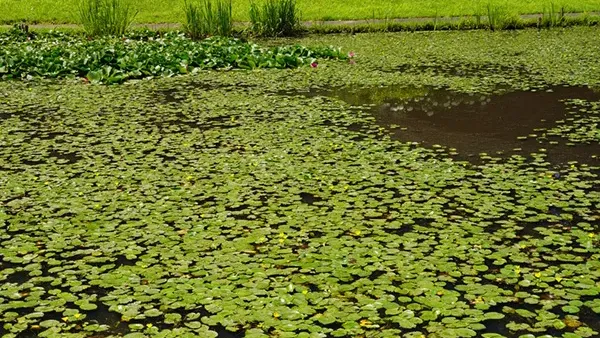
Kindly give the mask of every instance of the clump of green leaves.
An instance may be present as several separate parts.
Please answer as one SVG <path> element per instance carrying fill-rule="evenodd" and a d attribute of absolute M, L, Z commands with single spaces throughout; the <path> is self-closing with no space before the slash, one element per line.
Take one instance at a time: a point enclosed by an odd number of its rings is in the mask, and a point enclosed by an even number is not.
<path fill-rule="evenodd" d="M 184 24 L 184 31 L 193 39 L 197 39 L 215 35 L 224 36 L 231 36 L 233 24 L 232 15 L 232 9 L 231 0 L 216 0 L 213 4 L 213 0 L 201 0 L 197 3 L 193 2 L 185 2 L 185 8 L 186 20 Z"/>
<path fill-rule="evenodd" d="M 564 25 L 565 21 L 566 8 L 563 6 L 557 7 L 553 1 L 548 8 L 545 7 L 542 12 L 542 17 L 540 23 L 541 27 L 549 28 Z"/>
<path fill-rule="evenodd" d="M 298 33 L 301 27 L 300 20 L 300 15 L 295 0 L 268 0 L 261 5 L 255 3 L 251 3 L 250 12 L 249 11 L 252 32 L 261 36 L 292 36 Z"/>
<path fill-rule="evenodd" d="M 8 30 L 7 34 L 4 34 L 3 38 L 0 38 L 0 46 L 8 42 L 19 42 L 25 41 L 35 36 L 35 34 L 31 33 L 29 29 L 28 25 L 22 23 L 20 24 L 15 24 Z"/>
<path fill-rule="evenodd" d="M 490 3 L 487 4 L 486 11 L 487 9 L 488 28 L 493 31 L 500 30 L 521 28 L 523 24 L 521 19 L 513 13 L 509 13 L 506 9 L 500 6 Z"/>
<path fill-rule="evenodd" d="M 87 34 L 91 36 L 104 36 L 109 35 L 120 36 L 124 34 L 138 13 L 124 0 L 81 0 L 78 7 L 78 14 L 79 20 L 82 24 Z"/>
<path fill-rule="evenodd" d="M 112 83 L 119 83 L 129 79 L 176 75 L 207 69 L 293 68 L 313 63 L 316 58 L 348 58 L 340 49 L 330 47 L 318 48 L 307 48 L 299 45 L 268 48 L 264 48 L 255 44 L 232 38 L 215 37 L 199 41 L 193 41 L 181 33 L 172 32 L 161 37 L 136 40 L 129 36 L 122 38 L 108 37 L 90 40 L 78 36 L 54 33 L 40 36 L 36 39 L 24 41 L 12 38 L 9 34 L 0 35 L 0 76 L 4 79 L 13 79 L 43 77 L 48 78 L 85 77 L 91 82 Z"/>

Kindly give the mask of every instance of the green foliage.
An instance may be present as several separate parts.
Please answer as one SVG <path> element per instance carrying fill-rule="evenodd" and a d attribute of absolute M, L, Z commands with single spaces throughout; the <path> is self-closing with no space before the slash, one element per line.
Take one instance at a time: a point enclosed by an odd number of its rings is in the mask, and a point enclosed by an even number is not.
<path fill-rule="evenodd" d="M 298 33 L 301 25 L 299 13 L 296 4 L 296 0 L 267 0 L 262 5 L 252 2 L 249 13 L 251 25 L 251 31 L 255 34 L 262 36 L 268 36 L 272 37 L 279 36 L 292 36 Z"/>
<path fill-rule="evenodd" d="M 493 31 L 499 30 L 512 29 L 516 29 L 524 27 L 520 18 L 520 17 L 515 14 L 510 12 L 503 7 L 491 3 L 487 3 L 486 10 L 488 22 L 488 28 Z"/>
<path fill-rule="evenodd" d="M 120 36 L 124 34 L 137 14 L 130 5 L 123 0 L 80 0 L 78 8 L 78 17 L 86 32 L 90 36 L 108 36 L 106 35 Z"/>
<path fill-rule="evenodd" d="M 5 38 L 6 41 L 12 41 L 14 42 L 25 41 L 29 38 L 30 38 L 35 35 L 34 34 L 29 32 L 29 29 L 27 25 L 23 24 L 14 24 L 8 31 Z"/>
<path fill-rule="evenodd" d="M 540 26 L 542 27 L 549 28 L 559 26 L 564 26 L 566 21 L 565 18 L 566 10 L 565 6 L 557 7 L 554 2 L 551 2 L 549 7 L 544 7 L 542 13 L 542 17 L 540 21 Z"/>
<path fill-rule="evenodd" d="M 457 161 L 429 146 L 396 141 L 368 105 L 359 106 L 330 95 L 308 96 L 306 88 L 396 87 L 439 88 L 474 95 L 474 105 L 496 85 L 505 90 L 525 91 L 535 97 L 551 84 L 599 84 L 598 52 L 598 29 L 580 27 L 556 31 L 488 32 L 484 31 L 410 34 L 372 34 L 313 36 L 299 41 L 304 45 L 339 45 L 357 52 L 353 63 L 327 61 L 312 69 L 212 72 L 111 86 L 88 86 L 72 81 L 0 81 L 0 337 L 215 337 L 219 336 L 278 337 L 485 337 L 598 337 L 597 320 L 600 309 L 600 264 L 599 175 L 597 162 L 555 164 L 550 157 L 506 156 L 500 161 Z M 577 132 L 582 147 L 598 153 L 598 143 L 586 145 L 588 118 L 600 116 L 595 99 L 572 106 L 560 134 Z M 401 95 L 385 90 L 368 98 L 376 100 L 421 98 L 421 89 Z M 407 122 L 431 128 L 434 120 L 413 114 Z M 410 128 L 399 133 L 421 142 L 424 135 Z M 480 130 L 481 139 L 503 135 L 509 128 L 496 135 Z M 395 69 L 402 64 L 414 65 L 412 72 Z M 139 40 L 156 40 L 159 36 L 139 34 Z M 466 125 L 479 125 L 479 118 L 466 118 Z M 579 148 L 565 152 L 568 162 Z M 447 116 L 449 123 L 460 121 L 460 116 Z M 466 64 L 460 75 L 451 69 Z M 518 98 L 524 109 L 534 106 Z"/>
<path fill-rule="evenodd" d="M 316 21 L 323 20 L 374 19 L 412 17 L 433 17 L 437 11 L 440 17 L 472 15 L 476 10 L 478 3 L 486 4 L 488 0 L 421 0 L 385 1 L 364 1 L 356 0 L 334 1 L 318 0 L 314 1 L 301 1 L 297 3 L 304 20 Z M 71 13 L 79 0 L 2 0 L 0 4 L 0 23 L 10 24 L 26 20 L 33 22 L 76 23 Z M 140 11 L 135 22 L 148 23 L 182 22 L 181 6 L 183 0 L 161 0 L 159 1 L 137 1 L 136 6 Z M 540 12 L 550 0 L 493 0 L 500 2 L 516 14 L 528 14 Z M 568 0 L 569 9 L 575 12 L 595 12 L 600 11 L 600 2 L 596 0 Z M 234 21 L 249 22 L 248 7 L 251 0 L 232 0 Z M 485 22 L 485 9 L 481 18 Z"/>
<path fill-rule="evenodd" d="M 485 15 L 481 17 L 476 16 L 466 17 L 455 21 L 439 19 L 435 21 L 410 21 L 400 22 L 388 21 L 381 23 L 375 23 L 352 25 L 348 24 L 336 25 L 331 25 L 315 24 L 304 29 L 310 33 L 326 34 L 339 33 L 356 33 L 379 32 L 413 32 L 417 31 L 448 30 L 463 30 L 488 29 L 489 24 L 481 18 L 486 18 Z M 538 19 L 528 19 L 524 20 L 514 16 L 508 16 L 508 19 L 504 19 L 501 24 L 494 28 L 507 30 L 531 28 L 539 28 L 540 24 Z M 574 26 L 596 26 L 600 24 L 600 16 L 581 15 L 574 17 L 565 17 L 561 26 L 567 27 Z"/>
<path fill-rule="evenodd" d="M 185 1 L 185 8 L 186 20 L 184 24 L 184 31 L 193 39 L 203 38 L 209 36 L 231 36 L 233 24 L 232 15 L 232 9 L 231 0 L 216 0 L 213 4 L 213 0 L 201 0 L 196 3 L 192 0 L 191 2 Z"/>
<path fill-rule="evenodd" d="M 161 76 L 171 76 L 206 69 L 218 69 L 293 68 L 312 63 L 317 58 L 347 58 L 338 48 L 307 48 L 300 46 L 291 46 L 264 48 L 238 39 L 215 37 L 201 41 L 194 41 L 187 38 L 182 34 L 171 33 L 159 38 L 150 37 L 141 40 L 114 38 L 105 38 L 90 40 L 75 36 L 55 33 L 29 41 L 23 41 L 21 35 L 3 34 L 0 38 L 0 76 L 5 79 L 15 79 L 33 77 L 62 78 L 71 76 L 86 77 L 92 82 L 119 83 L 128 79 Z"/>

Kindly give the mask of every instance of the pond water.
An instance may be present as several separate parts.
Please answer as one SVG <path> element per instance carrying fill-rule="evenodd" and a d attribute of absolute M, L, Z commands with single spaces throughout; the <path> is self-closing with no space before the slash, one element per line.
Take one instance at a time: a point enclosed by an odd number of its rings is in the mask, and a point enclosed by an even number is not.
<path fill-rule="evenodd" d="M 118 337 L 166 332 L 179 337 L 183 329 L 202 337 L 252 337 L 253 331 L 276 337 L 277 331 L 262 328 L 263 323 L 287 330 L 295 337 L 304 329 L 355 338 L 363 328 L 397 337 L 406 332 L 433 333 L 440 323 L 460 322 L 462 331 L 437 336 L 485 337 L 486 332 L 511 337 L 532 332 L 559 337 L 565 333 L 600 333 L 598 268 L 599 188 L 596 169 L 576 165 L 555 170 L 527 160 L 467 167 L 446 159 L 450 156 L 482 163 L 479 153 L 527 154 L 547 147 L 548 159 L 558 164 L 576 160 L 592 164 L 599 147 L 590 131 L 597 130 L 600 95 L 585 87 L 554 87 L 547 91 L 488 94 L 457 93 L 444 88 L 410 87 L 322 90 L 303 93 L 310 98 L 231 93 L 229 85 L 193 83 L 139 92 L 128 106 L 118 92 L 107 98 L 76 92 L 101 106 L 80 107 L 73 103 L 9 107 L 0 112 L 0 122 L 6 133 L 0 136 L 0 187 L 0 285 L 0 337 L 17 331 L 19 337 L 35 337 L 50 329 L 66 334 L 88 330 L 91 337 Z M 392 138 L 441 150 L 439 155 L 415 145 L 402 147 L 377 133 L 379 126 L 387 129 Z M 339 301 L 346 312 L 336 317 Z M 17 317 L 27 318 L 27 325 L 19 324 Z"/>
<path fill-rule="evenodd" d="M 307 96 L 328 96 L 337 98 L 346 102 L 356 109 L 367 110 L 373 114 L 377 124 L 390 130 L 392 138 L 407 142 L 418 142 L 426 146 L 441 146 L 450 149 L 450 153 L 459 159 L 477 161 L 481 152 L 492 156 L 512 154 L 526 155 L 541 150 L 547 153 L 547 160 L 553 163 L 565 163 L 571 161 L 577 161 L 583 163 L 598 163 L 599 148 L 597 142 L 583 142 L 572 144 L 559 135 L 547 135 L 546 131 L 562 123 L 568 123 L 572 112 L 579 112 L 570 104 L 570 100 L 600 101 L 600 94 L 587 87 L 571 87 L 552 87 L 544 91 L 515 91 L 498 94 L 488 94 L 458 93 L 445 89 L 402 87 L 387 87 L 351 89 L 315 90 L 306 93 Z"/>

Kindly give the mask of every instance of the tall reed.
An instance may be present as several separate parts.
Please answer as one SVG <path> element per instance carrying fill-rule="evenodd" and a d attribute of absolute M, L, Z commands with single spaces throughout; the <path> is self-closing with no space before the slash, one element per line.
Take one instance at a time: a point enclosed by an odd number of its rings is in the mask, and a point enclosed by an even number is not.
<path fill-rule="evenodd" d="M 517 15 L 513 13 L 510 13 L 506 10 L 498 5 L 490 3 L 492 2 L 488 3 L 486 8 L 487 10 L 488 28 L 493 31 L 499 30 L 512 29 L 516 29 L 523 28 L 523 22 L 521 18 Z"/>
<path fill-rule="evenodd" d="M 99 36 L 112 35 L 116 36 L 123 35 L 134 19 L 137 13 L 125 0 L 80 0 L 78 7 L 78 17 L 83 26 L 86 33 L 90 36 Z"/>
<path fill-rule="evenodd" d="M 300 15 L 296 5 L 296 0 L 268 0 L 261 5 L 252 2 L 249 13 L 251 24 L 251 29 L 253 33 L 262 36 L 292 36 L 298 33 L 300 29 Z"/>
<path fill-rule="evenodd" d="M 186 0 L 184 4 L 185 8 L 186 20 L 184 24 L 184 31 L 193 39 L 199 39 L 204 37 L 217 35 L 222 36 L 230 36 L 233 30 L 232 9 L 231 0 L 216 0 L 213 4 L 213 0 L 202 0 L 196 3 L 190 2 Z"/>
<path fill-rule="evenodd" d="M 542 28 L 543 27 L 549 28 L 564 25 L 566 17 L 566 10 L 565 6 L 559 6 L 561 7 L 556 6 L 552 0 L 549 7 L 544 7 L 542 14 L 542 17 L 540 23 Z"/>

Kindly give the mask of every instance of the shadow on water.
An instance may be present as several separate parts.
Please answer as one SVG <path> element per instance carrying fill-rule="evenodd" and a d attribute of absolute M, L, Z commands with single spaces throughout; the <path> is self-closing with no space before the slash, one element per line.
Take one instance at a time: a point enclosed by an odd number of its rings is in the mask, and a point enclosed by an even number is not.
<path fill-rule="evenodd" d="M 190 81 L 186 83 L 182 83 L 172 87 L 162 88 L 157 89 L 155 93 L 155 99 L 159 102 L 164 104 L 179 103 L 187 99 L 190 95 L 192 90 L 203 91 L 207 91 L 214 90 L 220 87 L 211 83 L 199 81 Z"/>
<path fill-rule="evenodd" d="M 438 62 L 440 61 L 429 64 L 403 64 L 396 67 L 393 71 L 397 72 L 413 74 L 427 74 L 427 73 L 438 76 L 470 76 L 474 75 L 481 76 L 489 76 L 495 74 L 526 76 L 537 75 L 537 73 L 523 65 L 516 64 L 512 65 L 508 65 L 489 63 L 485 64 L 462 62 Z"/>
<path fill-rule="evenodd" d="M 317 90 L 303 94 L 310 97 L 317 96 L 326 96 L 338 98 L 357 108 L 370 111 L 376 119 L 376 123 L 390 130 L 394 139 L 406 142 L 419 142 L 426 146 L 438 145 L 457 149 L 456 159 L 468 160 L 481 153 L 486 153 L 493 156 L 497 154 L 521 154 L 525 155 L 543 148 L 547 150 L 548 161 L 552 163 L 565 163 L 571 161 L 578 161 L 584 163 L 599 163 L 592 157 L 600 155 L 597 144 L 585 144 L 574 146 L 567 146 L 565 141 L 554 145 L 536 140 L 544 132 L 539 130 L 556 126 L 556 121 L 566 119 L 568 112 L 567 105 L 562 101 L 570 99 L 581 99 L 591 101 L 600 100 L 600 94 L 587 87 L 554 87 L 545 91 L 516 91 L 500 94 L 485 94 L 459 93 L 444 89 L 405 87 L 381 87 L 376 88 Z"/>
<path fill-rule="evenodd" d="M 155 91 L 153 98 L 158 102 L 164 104 L 179 104 L 184 101 L 203 92 L 207 92 L 225 88 L 229 88 L 238 90 L 241 89 L 249 88 L 252 87 L 244 84 L 224 84 L 195 80 L 180 82 L 171 86 L 159 88 Z"/>

